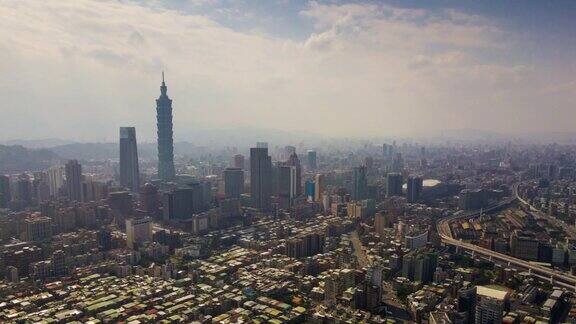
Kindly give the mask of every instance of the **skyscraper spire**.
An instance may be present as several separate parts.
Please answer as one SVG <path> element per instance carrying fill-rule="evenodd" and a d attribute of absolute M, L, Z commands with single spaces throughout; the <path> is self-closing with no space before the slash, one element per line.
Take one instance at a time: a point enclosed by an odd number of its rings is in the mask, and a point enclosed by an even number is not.
<path fill-rule="evenodd" d="M 161 95 L 162 95 L 166 96 L 167 90 L 167 88 L 165 82 L 164 75 L 164 71 L 162 71 L 162 81 L 160 89 L 161 89 Z"/>

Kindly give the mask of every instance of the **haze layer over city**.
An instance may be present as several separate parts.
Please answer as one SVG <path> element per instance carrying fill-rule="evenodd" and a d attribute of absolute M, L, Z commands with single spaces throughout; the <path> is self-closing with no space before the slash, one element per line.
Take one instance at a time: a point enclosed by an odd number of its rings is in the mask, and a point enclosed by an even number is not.
<path fill-rule="evenodd" d="M 576 323 L 576 108 L 576 1 L 377 1 L 85 0 L 63 1 L 4 0 L 0 6 L 0 323 L 507 323 Z"/>

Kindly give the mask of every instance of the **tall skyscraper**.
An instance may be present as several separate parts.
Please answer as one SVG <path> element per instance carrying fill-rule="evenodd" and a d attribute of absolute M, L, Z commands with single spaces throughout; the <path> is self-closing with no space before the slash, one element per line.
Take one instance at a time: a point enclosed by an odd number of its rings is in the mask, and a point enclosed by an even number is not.
<path fill-rule="evenodd" d="M 402 189 L 403 179 L 402 174 L 398 173 L 389 173 L 387 176 L 387 197 L 403 195 L 402 194 Z"/>
<path fill-rule="evenodd" d="M 173 143 L 172 100 L 167 95 L 167 88 L 164 79 L 164 72 L 162 75 L 161 96 L 156 100 L 157 108 L 157 126 L 158 148 L 158 175 L 160 179 L 167 181 L 175 179 L 175 173 L 173 147 Z"/>
<path fill-rule="evenodd" d="M 228 198 L 239 198 L 243 192 L 244 184 L 244 173 L 242 169 L 238 168 L 227 168 L 224 172 L 225 196 Z"/>
<path fill-rule="evenodd" d="M 0 175 L 0 208 L 6 208 L 11 200 L 10 181 L 9 177 L 4 175 Z"/>
<path fill-rule="evenodd" d="M 305 183 L 305 194 L 307 198 L 309 201 L 313 201 L 315 197 L 315 183 L 313 179 L 307 179 Z"/>
<path fill-rule="evenodd" d="M 300 161 L 295 151 L 290 154 L 287 164 L 288 165 L 294 167 L 295 169 L 296 175 L 295 173 L 296 180 L 295 187 L 296 191 L 295 192 L 296 196 L 301 196 L 302 194 L 302 169 Z"/>
<path fill-rule="evenodd" d="M 34 172 L 33 174 L 34 178 L 32 183 L 33 187 L 33 197 L 38 203 L 49 200 L 50 198 L 49 177 L 47 172 Z"/>
<path fill-rule="evenodd" d="M 307 153 L 307 161 L 308 169 L 311 170 L 316 170 L 317 168 L 317 155 L 316 151 L 310 150 Z"/>
<path fill-rule="evenodd" d="M 150 215 L 154 217 L 158 217 L 160 210 L 160 196 L 157 187 L 150 183 L 146 183 L 142 188 L 140 195 L 143 210 L 147 212 Z"/>
<path fill-rule="evenodd" d="M 32 195 L 32 185 L 29 176 L 26 174 L 21 174 L 18 178 L 16 185 L 16 197 L 18 201 L 26 205 L 30 205 L 32 202 L 33 193 Z"/>
<path fill-rule="evenodd" d="M 140 188 L 139 173 L 139 169 L 137 148 L 136 131 L 134 127 L 120 127 L 120 185 L 134 192 L 138 192 Z"/>
<path fill-rule="evenodd" d="M 314 201 L 319 202 L 321 202 L 324 194 L 324 175 L 320 174 L 316 174 L 315 177 L 314 182 L 315 186 L 314 193 Z"/>
<path fill-rule="evenodd" d="M 419 201 L 420 199 L 423 187 L 423 179 L 420 177 L 416 176 L 412 176 L 408 178 L 407 185 L 407 198 L 408 202 L 413 203 Z"/>
<path fill-rule="evenodd" d="M 48 176 L 50 196 L 54 198 L 60 197 L 59 196 L 60 189 L 64 184 L 64 171 L 63 166 L 59 165 L 57 166 L 53 166 L 48 169 Z"/>
<path fill-rule="evenodd" d="M 296 173 L 297 175 L 296 167 L 288 165 L 280 165 L 278 172 L 278 194 L 282 208 L 287 208 L 292 206 L 292 202 L 296 195 L 296 182 L 297 184 Z"/>
<path fill-rule="evenodd" d="M 268 154 L 268 149 L 259 144 L 258 147 L 250 149 L 250 178 L 251 196 L 253 207 L 263 210 L 269 210 L 270 208 L 272 187 L 272 167 L 271 158 Z"/>
<path fill-rule="evenodd" d="M 357 200 L 362 200 L 367 198 L 368 194 L 367 174 L 366 173 L 367 170 L 365 166 L 354 167 L 353 178 L 353 184 L 352 199 Z"/>
<path fill-rule="evenodd" d="M 82 195 L 81 187 L 82 177 L 82 168 L 80 164 L 79 164 L 77 160 L 70 160 L 65 164 L 66 182 L 66 186 L 68 198 L 72 201 L 81 201 Z"/>

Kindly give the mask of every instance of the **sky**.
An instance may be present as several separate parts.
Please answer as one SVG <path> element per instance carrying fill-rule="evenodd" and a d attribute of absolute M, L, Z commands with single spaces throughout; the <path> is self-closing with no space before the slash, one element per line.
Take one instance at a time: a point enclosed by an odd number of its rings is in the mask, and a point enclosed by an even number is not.
<path fill-rule="evenodd" d="M 117 141 L 119 126 L 135 126 L 140 141 L 153 141 L 155 137 L 155 100 L 159 94 L 161 72 L 165 72 L 169 96 L 173 99 L 175 139 L 193 141 L 197 132 L 240 129 L 267 129 L 334 137 L 367 137 L 414 134 L 449 129 L 477 129 L 502 133 L 573 132 L 576 118 L 576 1 L 494 1 L 402 0 L 378 1 L 215 0 L 69 1 L 1 0 L 0 7 L 0 136 L 3 140 L 55 138 L 83 141 Z"/>

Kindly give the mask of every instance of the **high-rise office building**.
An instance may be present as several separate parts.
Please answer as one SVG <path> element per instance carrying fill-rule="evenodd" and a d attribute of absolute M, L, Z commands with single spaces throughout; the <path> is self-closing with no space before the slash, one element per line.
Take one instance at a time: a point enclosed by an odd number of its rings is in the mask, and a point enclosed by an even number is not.
<path fill-rule="evenodd" d="M 0 208 L 6 208 L 11 200 L 10 181 L 9 177 L 4 175 L 0 175 Z"/>
<path fill-rule="evenodd" d="M 60 190 L 64 184 L 64 171 L 63 166 L 59 165 L 57 166 L 53 166 L 48 169 L 48 176 L 50 196 L 54 198 L 59 197 Z"/>
<path fill-rule="evenodd" d="M 250 180 L 251 196 L 253 207 L 263 210 L 269 210 L 271 206 L 272 178 L 272 167 L 271 158 L 268 154 L 268 149 L 259 143 L 256 148 L 250 148 Z"/>
<path fill-rule="evenodd" d="M 66 182 L 66 186 L 68 198 L 72 201 L 82 201 L 82 192 L 81 188 L 82 188 L 81 184 L 82 180 L 82 168 L 80 164 L 79 164 L 77 160 L 70 160 L 65 164 Z"/>
<path fill-rule="evenodd" d="M 120 185 L 134 192 L 138 192 L 140 188 L 140 184 L 139 177 L 140 179 L 137 147 L 136 132 L 135 127 L 120 127 Z"/>
<path fill-rule="evenodd" d="M 481 324 L 502 323 L 503 313 L 506 308 L 508 300 L 508 291 L 500 290 L 482 286 L 476 286 L 476 299 L 475 324 Z"/>
<path fill-rule="evenodd" d="M 324 175 L 322 174 L 316 174 L 315 177 L 314 182 L 315 186 L 314 193 L 314 201 L 319 202 L 321 202 L 324 194 Z"/>
<path fill-rule="evenodd" d="M 294 150 L 290 155 L 286 164 L 295 168 L 296 176 L 295 174 L 296 180 L 295 188 L 296 192 L 296 196 L 301 196 L 302 194 L 302 169 L 300 161 L 297 155 Z"/>
<path fill-rule="evenodd" d="M 18 178 L 16 185 L 16 197 L 18 201 L 26 205 L 30 205 L 32 202 L 33 193 L 32 195 L 32 185 L 29 176 L 26 174 L 21 174 Z"/>
<path fill-rule="evenodd" d="M 475 320 L 476 297 L 477 292 L 476 286 L 466 286 L 468 287 L 463 287 L 458 290 L 457 294 L 457 298 L 458 302 L 457 307 L 458 312 L 465 314 L 464 321 L 471 323 Z"/>
<path fill-rule="evenodd" d="M 353 175 L 353 182 L 352 199 L 357 200 L 362 200 L 367 198 L 368 194 L 367 174 L 366 173 L 367 170 L 365 166 L 359 166 L 354 168 Z"/>
<path fill-rule="evenodd" d="M 281 165 L 278 169 L 278 194 L 282 208 L 289 208 L 292 204 L 293 200 L 296 196 L 296 179 L 297 175 L 296 167 L 288 165 Z"/>
<path fill-rule="evenodd" d="M 158 192 L 158 188 L 150 183 L 146 183 L 142 188 L 140 195 L 141 199 L 141 208 L 145 211 L 150 215 L 157 218 L 160 214 L 160 196 Z"/>
<path fill-rule="evenodd" d="M 228 168 L 224 170 L 224 176 L 225 196 L 228 198 L 239 198 L 243 192 L 244 186 L 244 171 L 239 168 Z"/>
<path fill-rule="evenodd" d="M 308 200 L 310 201 L 314 200 L 315 196 L 315 184 L 314 180 L 310 179 L 307 179 L 305 183 L 305 194 Z"/>
<path fill-rule="evenodd" d="M 316 151 L 310 150 L 307 153 L 307 162 L 308 170 L 316 170 L 317 168 L 317 155 Z"/>
<path fill-rule="evenodd" d="M 38 203 L 49 200 L 50 198 L 49 177 L 47 172 L 38 171 L 33 174 L 34 178 L 32 184 L 33 193 L 33 197 Z"/>
<path fill-rule="evenodd" d="M 423 179 L 420 177 L 416 176 L 412 176 L 408 178 L 407 185 L 407 198 L 408 202 L 413 203 L 419 201 L 421 197 L 423 186 Z"/>
<path fill-rule="evenodd" d="M 157 108 L 157 129 L 158 151 L 158 178 L 166 181 L 175 179 L 174 155 L 173 150 L 173 127 L 172 104 L 172 100 L 167 95 L 167 87 L 164 80 L 164 74 L 162 74 L 162 84 L 160 88 L 161 92 L 160 97 L 156 100 Z"/>
<path fill-rule="evenodd" d="M 374 229 L 376 233 L 380 235 L 384 235 L 385 230 L 387 227 L 386 215 L 382 212 L 377 212 L 374 217 Z"/>
<path fill-rule="evenodd" d="M 163 212 L 163 217 L 165 221 L 174 220 L 184 220 L 192 218 L 192 215 L 206 210 L 206 205 L 204 202 L 204 192 L 202 184 L 198 183 L 192 183 L 186 188 L 181 188 L 173 190 L 164 194 L 162 198 Z"/>
<path fill-rule="evenodd" d="M 236 168 L 243 170 L 245 169 L 245 157 L 241 154 L 235 154 L 233 160 L 233 167 Z"/>
<path fill-rule="evenodd" d="M 403 176 L 399 173 L 389 173 L 387 176 L 387 196 L 389 197 L 394 196 L 398 196 L 402 195 Z"/>
<path fill-rule="evenodd" d="M 127 219 L 126 222 L 127 246 L 132 249 L 139 244 L 152 241 L 152 219 L 147 217 L 143 218 L 133 219 Z"/>

